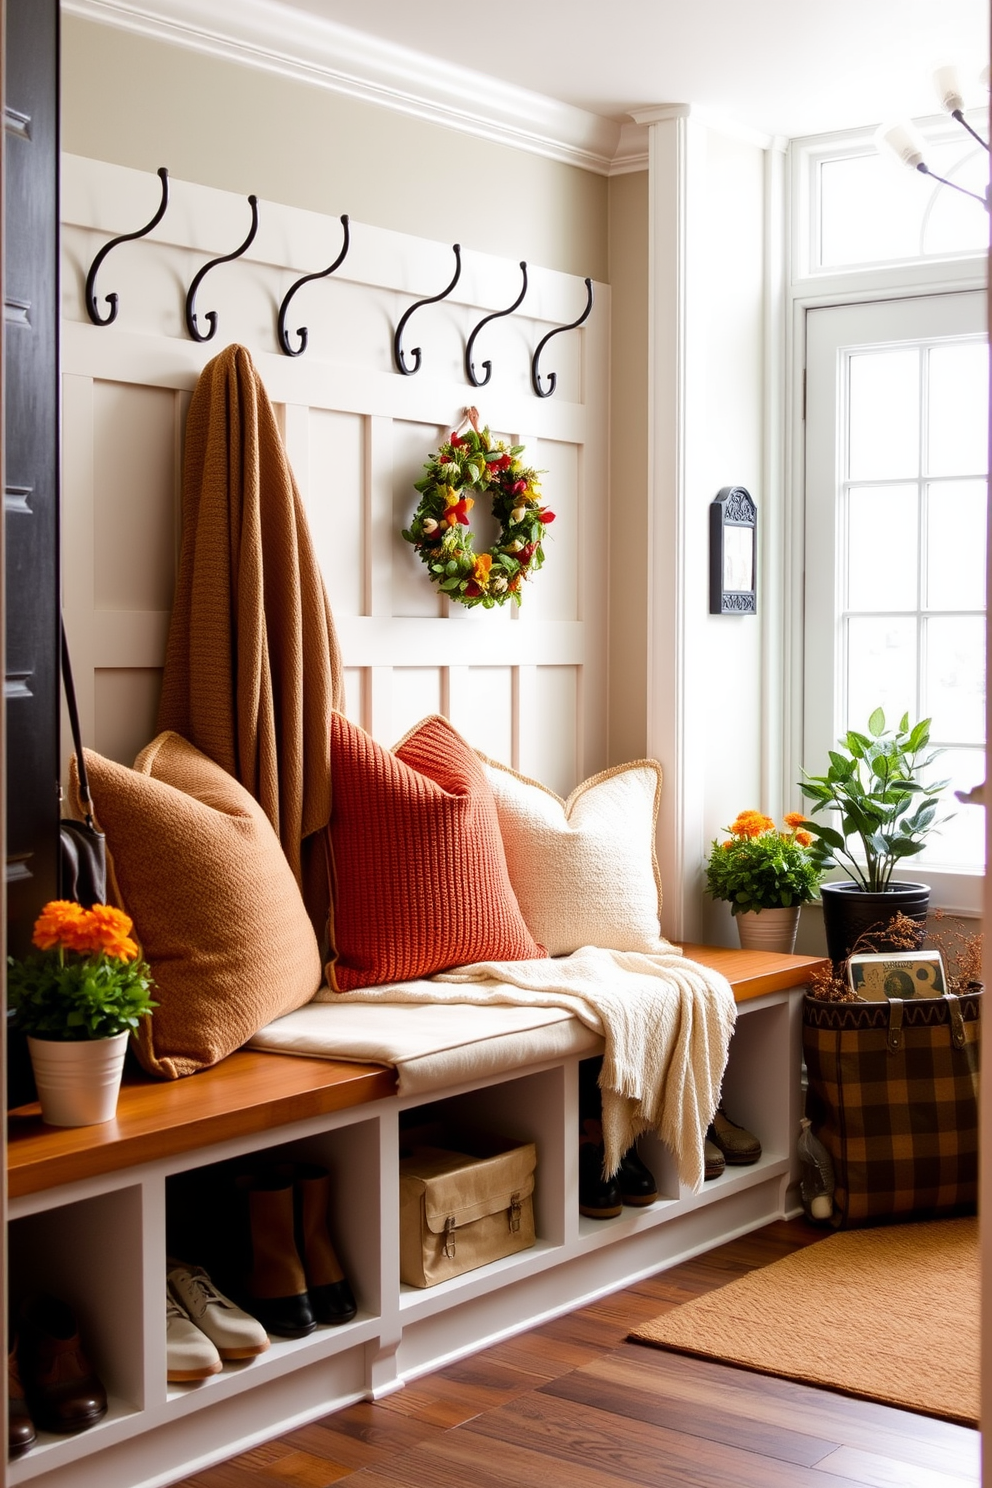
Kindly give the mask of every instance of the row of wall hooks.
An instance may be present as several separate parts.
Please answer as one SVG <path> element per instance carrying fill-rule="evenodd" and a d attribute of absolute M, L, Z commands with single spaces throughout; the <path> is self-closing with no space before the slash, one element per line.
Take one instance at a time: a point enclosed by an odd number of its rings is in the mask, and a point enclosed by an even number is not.
<path fill-rule="evenodd" d="M 115 291 L 106 295 L 107 313 L 101 313 L 96 290 L 96 276 L 110 252 L 120 244 L 145 237 L 160 223 L 169 205 L 169 178 L 167 169 L 161 166 L 157 173 L 161 183 L 161 201 L 155 214 L 145 226 L 113 238 L 101 248 L 91 263 L 85 282 L 85 306 L 90 319 L 96 326 L 107 327 L 117 319 L 120 301 Z M 206 275 L 216 266 L 234 261 L 245 254 L 254 240 L 259 225 L 258 199 L 252 194 L 247 199 L 251 214 L 251 226 L 243 242 L 230 253 L 211 259 L 198 270 L 185 295 L 184 319 L 189 338 L 201 343 L 213 339 L 218 329 L 218 312 L 211 310 L 202 315 L 207 329 L 201 329 L 196 309 L 196 297 Z M 285 355 L 295 357 L 307 351 L 308 327 L 300 326 L 295 333 L 298 343 L 294 346 L 287 325 L 288 308 L 294 296 L 306 284 L 332 275 L 346 259 L 351 244 L 349 216 L 342 215 L 343 244 L 337 258 L 325 269 L 305 275 L 295 281 L 281 302 L 277 319 L 278 344 Z M 410 305 L 399 319 L 393 335 L 393 359 L 396 371 L 405 376 L 415 375 L 422 366 L 422 347 L 416 346 L 407 353 L 403 347 L 403 334 L 415 311 L 446 299 L 457 286 L 462 270 L 461 245 L 452 245 L 455 262 L 454 274 L 445 288 Z M 465 377 L 475 388 L 487 385 L 492 377 L 492 361 L 482 360 L 483 376 L 477 372 L 474 359 L 475 342 L 480 332 L 491 321 L 513 314 L 522 304 L 528 289 L 527 262 L 519 261 L 523 284 L 514 302 L 505 309 L 488 314 L 474 327 L 466 342 L 464 358 Z M 585 278 L 587 301 L 584 309 L 574 321 L 552 329 L 540 341 L 531 359 L 531 381 L 534 393 L 543 399 L 554 394 L 557 384 L 557 373 L 540 374 L 540 358 L 548 342 L 556 335 L 579 328 L 589 317 L 593 304 L 592 279 Z"/>

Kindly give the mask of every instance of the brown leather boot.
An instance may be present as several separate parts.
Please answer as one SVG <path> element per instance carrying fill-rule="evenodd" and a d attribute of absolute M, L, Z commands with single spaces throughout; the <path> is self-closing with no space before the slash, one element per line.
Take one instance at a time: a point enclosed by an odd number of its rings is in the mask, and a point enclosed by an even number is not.
<path fill-rule="evenodd" d="M 292 1181 L 283 1170 L 240 1177 L 237 1184 L 247 1195 L 251 1253 L 250 1267 L 246 1281 L 248 1308 L 269 1333 L 285 1337 L 302 1337 L 314 1330 L 316 1324 L 294 1235 L 294 1194 Z"/>
<path fill-rule="evenodd" d="M 298 1243 L 303 1259 L 309 1296 L 314 1313 L 320 1323 L 335 1325 L 345 1323 L 355 1316 L 357 1307 L 351 1288 L 341 1268 L 328 1229 L 328 1217 L 331 1193 L 328 1171 L 317 1165 L 299 1164 L 295 1167 L 297 1204 L 296 1210 Z"/>
<path fill-rule="evenodd" d="M 17 1339 L 8 1356 L 8 1456 L 13 1459 L 28 1450 L 36 1440 L 35 1428 L 28 1411 L 24 1390 L 20 1377 L 17 1354 Z"/>
<path fill-rule="evenodd" d="M 70 1434 L 85 1430 L 101 1419 L 107 1412 L 107 1397 L 103 1386 L 83 1349 L 74 1312 L 69 1305 L 53 1296 L 43 1294 L 32 1297 L 22 1304 L 19 1322 L 20 1339 L 19 1362 L 31 1416 L 39 1427 L 58 1433 Z"/>

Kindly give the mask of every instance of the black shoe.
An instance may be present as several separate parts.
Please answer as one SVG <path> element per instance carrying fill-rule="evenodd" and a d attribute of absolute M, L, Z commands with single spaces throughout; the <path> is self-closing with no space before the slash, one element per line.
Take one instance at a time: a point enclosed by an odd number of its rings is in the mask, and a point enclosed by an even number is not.
<path fill-rule="evenodd" d="M 341 1281 L 309 1287 L 308 1292 L 314 1317 L 318 1323 L 334 1326 L 343 1324 L 351 1320 L 357 1313 L 357 1305 L 351 1288 L 346 1278 Z"/>
<path fill-rule="evenodd" d="M 638 1156 L 636 1148 L 632 1146 L 623 1155 L 616 1177 L 623 1205 L 638 1207 L 650 1205 L 659 1199 L 659 1193 L 654 1176 Z"/>
<path fill-rule="evenodd" d="M 603 1146 L 589 1141 L 581 1141 L 579 1148 L 579 1213 L 585 1216 L 596 1219 L 604 1219 L 619 1216 L 622 1212 L 622 1199 L 616 1178 L 603 1178 Z"/>
<path fill-rule="evenodd" d="M 274 1336 L 293 1339 L 303 1337 L 314 1331 L 317 1325 L 308 1293 L 304 1292 L 279 1298 L 245 1297 L 243 1303 L 244 1309 L 259 1321 L 267 1333 Z"/>

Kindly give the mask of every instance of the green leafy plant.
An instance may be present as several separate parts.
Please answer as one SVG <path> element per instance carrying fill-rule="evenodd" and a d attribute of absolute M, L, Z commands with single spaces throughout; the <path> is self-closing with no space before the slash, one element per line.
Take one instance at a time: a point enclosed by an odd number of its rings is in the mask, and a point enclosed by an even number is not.
<path fill-rule="evenodd" d="M 711 897 L 730 902 L 732 915 L 765 909 L 793 907 L 815 899 L 822 872 L 802 813 L 792 813 L 784 818 L 786 831 L 777 830 L 772 819 L 757 811 L 744 811 L 728 829 L 731 835 L 726 841 L 713 840 L 706 868 L 706 888 Z"/>
<path fill-rule="evenodd" d="M 148 966 L 139 956 L 138 947 L 130 937 L 131 919 L 110 905 L 94 905 L 90 910 L 70 901 L 52 901 L 45 906 L 34 927 L 33 942 L 40 950 L 21 960 L 8 957 L 8 1000 L 14 1014 L 14 1026 L 28 1035 L 46 1040 L 79 1041 L 105 1038 L 137 1029 L 139 1022 L 157 1006 L 150 996 L 154 984 Z"/>
<path fill-rule="evenodd" d="M 928 832 L 935 827 L 940 794 L 947 787 L 947 779 L 924 785 L 921 777 L 943 750 L 929 748 L 931 719 L 924 719 L 911 726 L 905 713 L 897 729 L 887 731 L 884 711 L 877 707 L 868 720 L 868 732 L 849 731 L 839 742 L 841 749 L 829 751 L 830 767 L 825 776 L 806 775 L 800 786 L 804 796 L 813 803 L 812 814 L 832 809 L 840 813 L 840 829 L 808 820 L 806 827 L 816 837 L 815 853 L 823 870 L 839 866 L 863 891 L 884 892 L 897 865 L 923 850 Z"/>

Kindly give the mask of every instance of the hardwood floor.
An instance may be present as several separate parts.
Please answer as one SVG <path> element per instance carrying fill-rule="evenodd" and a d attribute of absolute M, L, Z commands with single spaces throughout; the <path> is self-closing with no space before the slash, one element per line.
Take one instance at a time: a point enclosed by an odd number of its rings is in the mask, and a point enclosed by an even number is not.
<path fill-rule="evenodd" d="M 360 1403 L 185 1480 L 178 1488 L 404 1488 L 691 1488 L 963 1488 L 980 1483 L 978 1432 L 877 1404 L 625 1342 L 631 1327 L 824 1236 L 802 1220 L 777 1223 L 422 1378 L 378 1403 Z"/>

